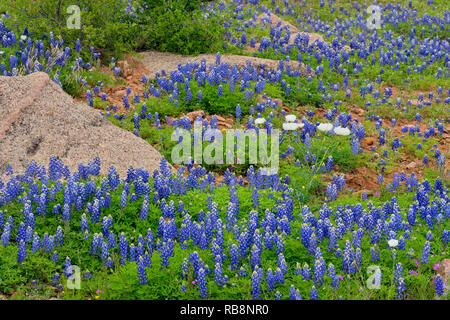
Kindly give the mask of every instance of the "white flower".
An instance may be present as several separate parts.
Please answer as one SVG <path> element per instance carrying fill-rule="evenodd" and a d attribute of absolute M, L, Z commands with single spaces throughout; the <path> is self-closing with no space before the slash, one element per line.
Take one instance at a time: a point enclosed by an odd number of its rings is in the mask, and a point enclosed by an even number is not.
<path fill-rule="evenodd" d="M 342 136 L 346 136 L 350 135 L 350 130 L 348 128 L 344 128 L 339 126 L 335 128 L 334 127 L 334 131 L 336 135 Z"/>
<path fill-rule="evenodd" d="M 4 51 L 0 51 L 0 56 L 4 54 Z"/>
<path fill-rule="evenodd" d="M 322 123 L 316 128 L 320 131 L 327 132 L 331 130 L 332 130 L 333 126 L 331 123 Z"/>
<path fill-rule="evenodd" d="M 297 130 L 298 126 L 298 124 L 296 123 L 290 122 L 287 122 L 283 123 L 283 130 L 291 131 L 296 130 Z"/>
<path fill-rule="evenodd" d="M 20 39 L 23 41 L 25 41 L 27 38 L 27 36 L 25 35 L 21 35 Z"/>
<path fill-rule="evenodd" d="M 286 116 L 286 121 L 289 122 L 295 122 L 296 120 L 296 116 L 292 114 Z"/>
<path fill-rule="evenodd" d="M 293 131 L 294 130 L 300 129 L 304 127 L 304 125 L 303 123 L 291 122 L 287 122 L 283 123 L 283 130 Z"/>
<path fill-rule="evenodd" d="M 392 249 L 392 247 L 396 247 L 398 244 L 398 240 L 394 239 L 390 239 L 388 242 L 388 244 Z"/>
<path fill-rule="evenodd" d="M 258 118 L 255 120 L 255 124 L 260 125 L 264 124 L 266 122 L 265 118 Z"/>

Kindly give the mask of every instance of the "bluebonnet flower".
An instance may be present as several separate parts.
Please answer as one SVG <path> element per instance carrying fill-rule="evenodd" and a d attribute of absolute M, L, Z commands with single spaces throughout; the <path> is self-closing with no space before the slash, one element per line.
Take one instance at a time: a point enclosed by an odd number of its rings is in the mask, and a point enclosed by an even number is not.
<path fill-rule="evenodd" d="M 274 278 L 276 283 L 284 283 L 284 275 L 282 270 L 278 267 L 276 268 L 278 269 L 276 269 Z"/>
<path fill-rule="evenodd" d="M 106 241 L 102 241 L 101 244 L 101 257 L 102 261 L 106 261 L 109 255 L 109 250 L 108 243 Z"/>
<path fill-rule="evenodd" d="M 270 291 L 274 290 L 275 288 L 275 278 L 273 272 L 271 268 L 270 267 L 267 271 L 266 280 L 267 286 L 267 290 Z"/>
<path fill-rule="evenodd" d="M 205 270 L 204 268 L 200 268 L 198 272 L 198 287 L 200 295 L 201 298 L 204 299 L 208 297 L 208 291 L 206 279 Z"/>
<path fill-rule="evenodd" d="M 55 262 L 59 260 L 59 256 L 57 252 L 55 250 L 52 255 L 51 260 Z"/>
<path fill-rule="evenodd" d="M 144 258 L 141 256 L 140 256 L 137 263 L 138 273 L 139 280 L 141 285 L 145 285 L 148 281 L 146 269 L 144 262 Z"/>
<path fill-rule="evenodd" d="M 243 266 L 241 266 L 238 272 L 238 276 L 241 277 L 247 276 L 247 272 L 244 264 Z"/>
<path fill-rule="evenodd" d="M 421 117 L 420 113 L 416 113 L 415 117 L 415 121 L 420 122 L 421 121 Z"/>
<path fill-rule="evenodd" d="M 377 250 L 373 245 L 370 249 L 371 257 L 371 261 L 373 262 L 377 262 L 379 259 L 379 250 Z"/>
<path fill-rule="evenodd" d="M 307 263 L 305 263 L 303 267 L 302 274 L 304 280 L 310 280 L 311 278 L 311 272 L 309 267 Z"/>
<path fill-rule="evenodd" d="M 238 267 L 239 259 L 239 250 L 237 245 L 235 244 L 233 244 L 230 250 L 230 255 L 232 266 L 231 264 L 232 269 L 236 269 Z"/>
<path fill-rule="evenodd" d="M 396 294 L 395 298 L 399 300 L 404 298 L 405 290 L 406 290 L 405 286 L 405 282 L 403 277 L 401 277 L 397 282 L 396 290 Z"/>
<path fill-rule="evenodd" d="M 128 252 L 128 244 L 124 233 L 122 232 L 119 237 L 119 252 L 121 259 L 121 264 L 125 264 L 127 260 Z"/>
<path fill-rule="evenodd" d="M 180 265 L 181 273 L 182 278 L 187 278 L 189 270 L 189 266 L 188 261 L 186 258 L 184 258 L 182 264 Z"/>
<path fill-rule="evenodd" d="M 55 287 L 56 287 L 58 283 L 60 278 L 60 274 L 59 273 L 55 273 L 53 276 L 52 281 L 52 286 Z"/>
<path fill-rule="evenodd" d="M 121 195 L 120 202 L 121 209 L 122 208 L 123 208 L 127 206 L 128 197 L 126 192 L 124 189 Z"/>
<path fill-rule="evenodd" d="M 275 300 L 281 300 L 282 296 L 282 295 L 278 290 L 275 294 Z"/>
<path fill-rule="evenodd" d="M 330 202 L 337 200 L 337 188 L 336 184 L 329 184 L 326 189 L 327 197 L 327 201 Z"/>
<path fill-rule="evenodd" d="M 142 206 L 140 215 L 140 219 L 143 220 L 147 219 L 149 209 L 148 206 L 148 200 L 144 200 Z"/>
<path fill-rule="evenodd" d="M 186 92 L 185 102 L 186 101 L 191 101 L 192 99 L 192 93 L 190 89 L 190 87 Z"/>
<path fill-rule="evenodd" d="M 81 44 L 80 39 L 77 39 L 75 43 L 75 51 L 80 52 L 81 48 Z"/>
<path fill-rule="evenodd" d="M 64 274 L 67 278 L 71 276 L 73 273 L 73 267 L 71 263 L 71 259 L 68 257 L 66 257 L 64 264 Z"/>
<path fill-rule="evenodd" d="M 114 264 L 113 265 L 113 261 L 111 257 L 108 257 L 105 264 L 107 268 L 113 268 Z"/>
<path fill-rule="evenodd" d="M 128 100 L 128 98 L 125 94 L 122 99 L 123 100 L 123 104 L 125 108 L 126 109 L 130 108 L 130 104 Z"/>
<path fill-rule="evenodd" d="M 402 236 L 399 237 L 398 247 L 400 250 L 404 250 L 405 248 L 405 238 Z"/>
<path fill-rule="evenodd" d="M 394 277 L 393 284 L 397 284 L 400 279 L 403 278 L 403 265 L 401 263 L 397 263 L 396 268 L 395 266 Z"/>
<path fill-rule="evenodd" d="M 379 133 L 379 145 L 381 146 L 385 144 L 385 133 L 384 129 L 381 129 Z"/>
<path fill-rule="evenodd" d="M 215 282 L 216 282 L 218 286 L 222 286 L 227 282 L 228 278 L 227 276 L 223 276 L 221 263 L 217 262 L 215 265 L 214 276 Z"/>
<path fill-rule="evenodd" d="M 318 300 L 318 293 L 316 288 L 314 287 L 316 286 L 313 286 L 310 292 L 310 300 Z"/>
<path fill-rule="evenodd" d="M 294 285 L 291 285 L 289 292 L 290 301 L 291 300 L 297 300 L 297 291 Z"/>
<path fill-rule="evenodd" d="M 331 284 L 335 291 L 338 287 L 339 286 L 340 280 L 336 273 L 334 266 L 331 262 L 328 267 L 328 273 L 332 281 Z"/>
<path fill-rule="evenodd" d="M 88 221 L 87 217 L 85 213 L 83 213 L 81 217 L 81 231 L 83 232 L 88 231 L 89 227 L 88 226 Z"/>
<path fill-rule="evenodd" d="M 325 166 L 325 170 L 328 172 L 331 172 L 333 169 L 333 157 L 331 156 L 329 156 L 327 160 L 327 162 Z"/>
<path fill-rule="evenodd" d="M 435 288 L 436 294 L 439 298 L 440 297 L 444 294 L 444 282 L 441 276 L 438 274 L 435 279 Z"/>
<path fill-rule="evenodd" d="M 315 261 L 314 272 L 314 283 L 318 286 L 320 287 L 323 284 L 325 272 L 326 272 L 326 267 L 324 259 L 321 257 Z"/>
<path fill-rule="evenodd" d="M 252 190 L 252 200 L 253 208 L 256 209 L 259 207 L 259 200 L 258 191 L 256 188 Z"/>
<path fill-rule="evenodd" d="M 26 228 L 25 223 L 21 222 L 18 229 L 16 238 L 16 242 L 19 244 L 22 239 L 25 239 L 26 232 Z"/>
<path fill-rule="evenodd" d="M 92 278 L 92 274 L 88 271 L 84 273 L 84 278 L 88 280 Z"/>
<path fill-rule="evenodd" d="M 172 239 L 168 239 L 167 241 L 163 243 L 161 255 L 161 270 L 169 267 L 169 257 L 172 256 L 173 249 L 174 243 Z"/>
<path fill-rule="evenodd" d="M 423 247 L 423 248 L 421 256 L 421 263 L 428 264 L 431 249 L 430 242 L 428 241 L 426 241 Z"/>
<path fill-rule="evenodd" d="M 133 115 L 133 119 L 134 129 L 137 131 L 141 130 L 140 129 L 140 124 L 139 119 L 140 121 L 140 115 L 138 113 L 134 113 Z"/>
<path fill-rule="evenodd" d="M 257 266 L 259 266 L 261 263 L 260 251 L 256 245 L 254 245 L 251 252 L 251 267 L 253 271 Z"/>
<path fill-rule="evenodd" d="M 18 248 L 17 261 L 19 264 L 25 260 L 27 253 L 25 241 L 23 239 L 19 241 Z"/>
<path fill-rule="evenodd" d="M 282 236 L 280 234 L 276 239 L 276 250 L 277 254 L 279 254 L 283 252 L 284 250 L 284 241 Z"/>
<path fill-rule="evenodd" d="M 391 148 L 395 153 L 395 150 L 401 147 L 402 145 L 398 138 L 397 137 L 395 138 L 394 139 L 392 143 Z"/>
<path fill-rule="evenodd" d="M 239 105 L 236 105 L 235 111 L 235 115 L 237 119 L 240 119 L 242 115 L 241 108 L 242 107 L 238 104 Z"/>

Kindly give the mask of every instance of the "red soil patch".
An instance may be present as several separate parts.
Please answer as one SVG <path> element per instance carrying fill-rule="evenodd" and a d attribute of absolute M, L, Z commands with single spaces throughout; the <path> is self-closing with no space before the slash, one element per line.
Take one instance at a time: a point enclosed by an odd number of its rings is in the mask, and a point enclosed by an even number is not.
<path fill-rule="evenodd" d="M 379 186 L 377 182 L 377 176 L 378 176 L 377 172 L 371 169 L 364 167 L 360 167 L 355 169 L 354 173 L 349 173 L 345 175 L 346 181 L 346 186 L 351 188 L 356 191 L 360 190 L 363 191 L 368 191 L 366 192 L 372 191 L 379 190 Z"/>
<path fill-rule="evenodd" d="M 132 106 L 127 111 L 125 108 L 123 102 L 123 98 L 126 94 L 126 89 L 130 87 L 131 93 L 128 97 L 131 106 L 132 104 L 135 94 L 138 94 L 141 99 L 146 86 L 144 86 L 141 81 L 144 75 L 148 76 L 151 72 L 139 60 L 128 55 L 124 60 L 116 62 L 127 70 L 121 70 L 121 77 L 126 83 L 125 85 L 113 86 L 105 86 L 99 94 L 107 93 L 107 98 L 106 100 L 110 106 L 115 105 L 117 106 L 117 112 L 122 113 L 126 113 L 134 109 Z M 111 75 L 113 78 L 115 76 L 112 70 L 105 66 L 102 66 L 99 71 L 103 73 Z M 78 101 L 86 102 L 85 98 L 74 98 Z"/>

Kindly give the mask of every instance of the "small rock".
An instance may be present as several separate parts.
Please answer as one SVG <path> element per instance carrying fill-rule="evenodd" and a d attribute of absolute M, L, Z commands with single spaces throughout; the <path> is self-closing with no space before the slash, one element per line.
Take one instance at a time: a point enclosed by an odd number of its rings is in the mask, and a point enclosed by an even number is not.
<path fill-rule="evenodd" d="M 360 108 L 355 108 L 354 110 L 355 114 L 356 114 L 360 116 L 362 116 L 364 114 L 364 110 Z"/>
<path fill-rule="evenodd" d="M 408 169 L 413 169 L 417 167 L 417 164 L 414 162 L 409 163 L 406 167 Z"/>
<path fill-rule="evenodd" d="M 118 62 L 117 65 L 121 70 L 121 75 L 126 78 L 127 77 L 131 76 L 132 72 L 132 70 L 127 61 L 123 60 Z"/>
<path fill-rule="evenodd" d="M 377 153 L 373 153 L 373 159 L 379 159 L 381 156 Z"/>
<path fill-rule="evenodd" d="M 203 110 L 197 110 L 199 111 L 194 111 L 187 114 L 186 115 L 190 120 L 192 122 L 199 116 L 197 115 L 201 115 L 203 118 L 205 114 Z"/>

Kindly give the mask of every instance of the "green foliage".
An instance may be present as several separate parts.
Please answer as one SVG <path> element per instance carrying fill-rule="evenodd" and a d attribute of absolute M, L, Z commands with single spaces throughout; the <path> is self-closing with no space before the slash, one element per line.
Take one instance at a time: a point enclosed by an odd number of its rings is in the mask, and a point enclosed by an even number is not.
<path fill-rule="evenodd" d="M 80 0 L 75 3 L 81 8 L 81 29 L 68 29 L 67 22 L 73 12 L 66 11 L 74 2 L 70 0 L 41 0 L 37 1 L 21 0 L 14 1 L 0 0 L 0 7 L 15 18 L 6 24 L 12 29 L 21 32 L 26 28 L 34 35 L 48 35 L 52 32 L 55 37 L 61 36 L 67 46 L 73 47 L 76 40 L 80 39 L 84 48 L 83 54 L 86 58 L 90 53 L 88 49 L 92 46 L 101 53 L 105 62 L 111 56 L 118 58 L 124 54 L 133 50 L 152 49 L 187 54 L 196 54 L 206 52 L 216 52 L 222 48 L 223 40 L 223 18 L 218 16 L 205 19 L 203 11 L 199 7 L 200 1 L 175 0 L 139 1 L 133 2 L 135 13 L 131 13 L 126 8 L 128 2 L 119 0 Z M 148 5 L 146 9 L 141 4 Z"/>
<path fill-rule="evenodd" d="M 71 71 L 66 68 L 62 68 L 60 72 L 59 78 L 63 86 L 64 91 L 74 97 L 79 97 L 83 96 L 86 90 L 93 87 L 97 85 L 99 81 L 104 85 L 110 87 L 114 87 L 118 85 L 125 84 L 121 78 L 112 78 L 109 74 L 105 73 L 95 70 L 90 71 L 86 70 L 81 70 Z M 79 79 L 86 81 L 87 86 L 83 85 L 83 82 Z"/>
<path fill-rule="evenodd" d="M 137 49 L 152 49 L 184 54 L 196 54 L 208 52 L 216 52 L 222 48 L 224 28 L 223 25 L 223 18 L 219 16 L 205 18 L 206 13 L 199 9 L 199 1 L 175 0 L 144 1 L 149 7 L 139 16 L 141 37 L 146 41 L 140 45 Z"/>
<path fill-rule="evenodd" d="M 283 78 L 286 82 L 291 88 L 289 94 L 284 91 L 282 96 L 285 104 L 291 107 L 294 107 L 308 105 L 315 107 L 321 106 L 321 99 L 320 94 L 317 89 L 319 79 L 315 78 L 310 82 L 306 78 L 284 76 Z"/>
<path fill-rule="evenodd" d="M 360 159 L 366 155 L 354 156 L 351 149 L 350 138 L 349 136 L 345 137 L 340 137 L 335 135 L 331 136 L 327 136 L 325 133 L 324 136 L 320 143 L 313 144 L 311 150 L 312 154 L 316 154 L 318 159 L 324 159 L 325 163 L 329 156 L 332 156 L 334 164 L 337 165 L 339 171 L 346 172 L 351 172 L 359 166 L 357 165 L 363 165 L 364 161 Z"/>
<path fill-rule="evenodd" d="M 199 9 L 201 1 L 199 0 L 142 0 L 142 2 L 148 10 L 158 10 L 162 8 L 166 8 L 164 10 L 168 7 L 174 6 L 184 11 L 191 12 L 194 10 Z"/>

